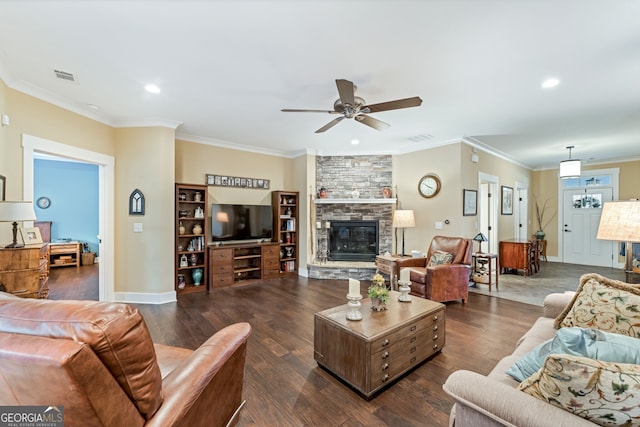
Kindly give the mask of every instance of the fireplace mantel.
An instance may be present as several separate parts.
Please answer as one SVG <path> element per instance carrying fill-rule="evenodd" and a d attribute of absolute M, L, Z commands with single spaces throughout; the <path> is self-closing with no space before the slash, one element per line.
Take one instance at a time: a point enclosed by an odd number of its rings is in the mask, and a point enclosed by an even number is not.
<path fill-rule="evenodd" d="M 314 204 L 395 204 L 398 200 L 395 198 L 374 198 L 370 199 L 360 198 L 329 198 L 321 199 L 319 198 L 314 200 Z"/>

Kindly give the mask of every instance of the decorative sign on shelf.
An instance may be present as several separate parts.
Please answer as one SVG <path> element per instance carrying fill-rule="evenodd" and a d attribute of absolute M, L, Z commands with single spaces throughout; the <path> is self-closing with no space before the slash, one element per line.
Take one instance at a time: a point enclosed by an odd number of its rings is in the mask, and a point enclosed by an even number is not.
<path fill-rule="evenodd" d="M 262 189 L 270 189 L 270 180 L 264 179 L 259 179 L 243 177 L 236 177 L 225 175 L 220 175 L 206 174 L 206 182 L 208 186 L 213 186 L 228 187 L 239 188 Z"/>

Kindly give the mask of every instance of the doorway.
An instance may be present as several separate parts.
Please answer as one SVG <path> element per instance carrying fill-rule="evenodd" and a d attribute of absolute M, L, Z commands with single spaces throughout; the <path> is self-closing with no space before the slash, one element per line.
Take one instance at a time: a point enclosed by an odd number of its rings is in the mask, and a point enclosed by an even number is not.
<path fill-rule="evenodd" d="M 114 217 L 113 213 L 114 199 L 114 157 L 29 135 L 23 134 L 22 140 L 23 154 L 23 200 L 33 200 L 34 186 L 33 180 L 34 174 L 34 153 L 42 153 L 64 158 L 98 165 L 99 169 L 98 189 L 99 235 L 99 246 L 100 260 L 98 277 L 99 285 L 99 301 L 114 301 Z"/>
<path fill-rule="evenodd" d="M 558 222 L 559 252 L 562 256 L 562 262 L 577 264 L 619 268 L 614 249 L 616 242 L 596 239 L 603 204 L 609 201 L 618 200 L 618 194 L 619 168 L 584 171 L 580 178 L 563 180 L 559 178 L 558 189 L 559 220 Z"/>
<path fill-rule="evenodd" d="M 515 199 L 514 204 L 515 231 L 514 236 L 521 240 L 529 240 L 528 233 L 528 188 L 522 183 L 516 181 L 514 192 L 515 192 L 514 199 Z"/>
<path fill-rule="evenodd" d="M 498 216 L 498 206 L 497 204 L 498 198 L 496 197 L 498 185 L 498 177 L 480 172 L 478 177 L 479 181 L 479 187 L 478 202 L 479 207 L 478 214 L 479 221 L 477 230 L 487 236 L 488 241 L 483 251 L 491 253 L 497 253 L 498 249 L 498 232 L 497 228 Z"/>

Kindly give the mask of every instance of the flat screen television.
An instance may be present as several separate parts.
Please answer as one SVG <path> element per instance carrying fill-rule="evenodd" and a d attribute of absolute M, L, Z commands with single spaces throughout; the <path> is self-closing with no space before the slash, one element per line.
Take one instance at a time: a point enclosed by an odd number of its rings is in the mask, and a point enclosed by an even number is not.
<path fill-rule="evenodd" d="M 251 240 L 260 240 L 271 239 L 273 234 L 272 210 L 271 206 L 264 205 L 232 204 L 213 204 L 211 209 L 212 239 L 213 242 L 225 242 Z"/>

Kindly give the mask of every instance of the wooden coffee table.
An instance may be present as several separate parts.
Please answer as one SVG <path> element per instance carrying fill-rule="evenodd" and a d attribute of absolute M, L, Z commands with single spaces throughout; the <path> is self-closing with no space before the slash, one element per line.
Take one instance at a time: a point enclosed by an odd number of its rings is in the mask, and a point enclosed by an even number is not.
<path fill-rule="evenodd" d="M 391 291 L 390 301 L 386 311 L 378 312 L 371 310 L 371 301 L 363 298 L 361 310 L 364 318 L 358 322 L 345 319 L 349 310 L 346 304 L 314 314 L 314 358 L 320 366 L 328 370 L 359 392 L 368 400 L 376 393 L 443 348 L 445 344 L 445 308 L 443 304 L 421 298 L 413 297 L 411 302 L 403 303 L 396 300 L 400 292 Z"/>

